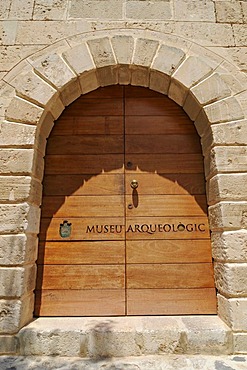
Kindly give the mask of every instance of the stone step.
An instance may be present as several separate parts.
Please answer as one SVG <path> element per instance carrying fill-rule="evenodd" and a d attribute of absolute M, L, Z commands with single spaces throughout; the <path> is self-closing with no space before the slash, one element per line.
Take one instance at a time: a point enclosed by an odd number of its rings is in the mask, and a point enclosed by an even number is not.
<path fill-rule="evenodd" d="M 78 318 L 38 318 L 22 329 L 18 335 L 20 343 L 20 354 L 26 356 L 41 356 L 45 355 L 90 358 L 102 358 L 170 354 L 193 354 L 226 355 L 232 353 L 232 338 L 230 329 L 216 316 L 168 316 L 164 317 L 144 316 L 140 317 L 112 317 Z"/>

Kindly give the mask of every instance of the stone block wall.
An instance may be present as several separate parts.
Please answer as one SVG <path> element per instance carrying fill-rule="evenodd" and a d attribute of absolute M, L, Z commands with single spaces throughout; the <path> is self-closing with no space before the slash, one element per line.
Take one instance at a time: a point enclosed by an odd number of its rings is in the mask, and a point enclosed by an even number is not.
<path fill-rule="evenodd" d="M 208 192 L 208 199 L 216 282 L 218 293 L 218 314 L 232 330 L 234 353 L 247 353 L 247 196 L 246 186 L 247 172 L 247 14 L 247 2 L 235 0 L 228 1 L 216 0 L 103 0 L 0 0 L 0 216 L 0 353 L 18 353 L 18 330 L 32 320 L 33 302 L 33 290 L 35 283 L 35 262 L 37 254 L 37 239 L 42 189 L 43 159 L 46 141 L 53 124 L 65 107 L 82 94 L 99 87 L 117 83 L 145 86 L 165 94 L 182 106 L 194 122 L 202 141 Z"/>

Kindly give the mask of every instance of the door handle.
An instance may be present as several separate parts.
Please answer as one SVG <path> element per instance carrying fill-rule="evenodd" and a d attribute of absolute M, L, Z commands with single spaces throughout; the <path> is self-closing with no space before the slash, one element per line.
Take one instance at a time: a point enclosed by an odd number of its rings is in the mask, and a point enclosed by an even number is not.
<path fill-rule="evenodd" d="M 133 189 L 137 189 L 139 184 L 138 185 L 138 181 L 134 179 L 133 179 L 130 184 L 131 188 Z"/>

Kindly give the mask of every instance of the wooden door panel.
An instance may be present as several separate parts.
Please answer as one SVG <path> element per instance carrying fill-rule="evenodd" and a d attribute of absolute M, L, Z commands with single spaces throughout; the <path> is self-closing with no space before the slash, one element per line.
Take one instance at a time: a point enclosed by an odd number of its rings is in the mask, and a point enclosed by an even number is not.
<path fill-rule="evenodd" d="M 125 159 L 125 167 L 127 173 L 145 172 L 162 174 L 170 173 L 168 174 L 191 173 L 202 173 L 204 172 L 202 155 L 198 154 L 126 154 Z"/>
<path fill-rule="evenodd" d="M 216 310 L 216 298 L 215 300 L 216 293 L 214 288 L 201 288 L 197 289 L 155 289 L 155 293 L 153 289 L 127 289 L 127 315 L 178 315 L 215 314 Z"/>
<path fill-rule="evenodd" d="M 73 104 L 66 108 L 66 116 L 71 114 L 75 117 L 78 116 L 82 117 L 83 116 L 123 116 L 123 102 L 122 98 L 108 99 L 97 98 L 93 99 L 85 96 L 85 97 L 81 99 L 77 99 Z"/>
<path fill-rule="evenodd" d="M 140 88 L 139 86 L 135 86 L 127 85 L 124 88 L 125 98 L 161 98 L 161 94 L 148 88 Z M 171 102 L 174 104 L 174 103 L 172 100 Z"/>
<path fill-rule="evenodd" d="M 206 199 L 203 160 L 199 138 L 193 124 L 180 107 L 168 98 L 148 89 L 119 85 L 98 89 L 79 98 L 66 109 L 55 124 L 48 141 L 45 163 L 44 190 L 43 194 L 35 313 L 44 316 L 94 316 L 125 315 L 142 315 L 215 313 L 216 305 Z M 71 234 L 65 237 L 60 236 L 60 228 L 64 221 L 71 223 Z M 134 178 L 140 184 L 136 190 L 131 189 L 130 183 Z"/>
<path fill-rule="evenodd" d="M 39 316 L 100 316 L 125 315 L 125 289 L 116 289 L 114 290 L 50 290 L 36 291 L 35 314 Z"/>
<path fill-rule="evenodd" d="M 207 211 L 207 207 L 205 197 L 201 195 L 198 195 L 193 197 L 190 195 L 175 195 L 171 196 L 167 195 L 145 195 L 139 196 L 137 191 L 130 195 L 126 196 L 126 204 L 134 206 L 130 210 L 128 205 L 126 211 L 127 217 L 135 217 L 144 216 L 148 215 L 149 217 L 184 216 L 201 216 L 205 215 Z"/>
<path fill-rule="evenodd" d="M 44 289 L 68 290 L 87 289 L 124 289 L 125 285 L 125 265 L 117 265 L 50 265 L 38 266 L 37 290 Z"/>
<path fill-rule="evenodd" d="M 150 153 L 154 154 L 157 153 L 172 153 L 176 154 L 185 153 L 200 153 L 201 149 L 200 141 L 198 136 L 192 135 L 170 135 L 166 134 L 164 135 L 160 134 L 154 135 L 143 135 L 140 134 L 136 135 L 125 135 L 125 148 L 126 154 L 133 153 L 137 154 L 141 153 L 145 154 Z"/>
<path fill-rule="evenodd" d="M 101 195 L 122 195 L 124 192 L 124 178 L 123 174 L 111 174 L 103 173 L 105 174 L 95 175 L 84 174 L 78 175 L 47 175 L 44 180 L 44 190 L 43 192 L 44 196 L 48 196 L 71 195 L 75 196 L 78 195 L 90 195 L 94 196 Z"/>
<path fill-rule="evenodd" d="M 128 135 L 175 135 L 196 134 L 196 130 L 194 125 L 191 122 L 188 116 L 182 115 L 180 116 L 174 115 L 170 116 L 125 116 L 125 133 Z"/>
<path fill-rule="evenodd" d="M 181 239 L 185 240 L 192 239 L 208 239 L 210 236 L 208 221 L 208 219 L 205 215 L 205 217 L 178 217 L 156 217 L 152 217 L 150 221 L 150 217 L 130 217 L 126 218 L 126 240 L 147 239 L 147 240 L 152 239 L 173 239 Z M 179 224 L 181 229 L 179 231 Z"/>
<path fill-rule="evenodd" d="M 164 288 L 168 289 L 193 288 L 213 288 L 214 286 L 213 268 L 211 263 L 195 263 L 193 264 L 127 264 L 127 277 L 126 283 L 128 289 L 159 289 Z"/>
<path fill-rule="evenodd" d="M 45 170 L 46 174 L 85 174 L 100 174 L 104 172 L 119 173 L 123 173 L 124 167 L 124 154 L 106 154 L 101 156 L 94 154 L 96 155 L 46 155 L 46 165 Z"/>
<path fill-rule="evenodd" d="M 55 136 L 51 137 L 47 146 L 47 154 L 54 154 L 58 155 L 60 154 L 65 155 L 78 154 L 82 154 L 86 153 L 91 154 L 100 154 L 123 153 L 124 149 L 124 143 L 122 135 L 82 135 L 78 136 L 74 135 L 68 135 L 66 136 Z"/>
<path fill-rule="evenodd" d="M 43 201 L 42 214 L 43 217 L 61 217 L 65 218 L 72 217 L 104 217 L 105 214 L 109 217 L 114 217 L 112 216 L 121 217 L 124 213 L 124 197 L 119 195 L 114 196 L 72 196 L 68 197 L 58 196 L 57 197 L 51 196 L 43 197 Z"/>
<path fill-rule="evenodd" d="M 124 133 L 123 116 L 77 116 L 69 115 L 67 116 L 61 116 L 59 119 L 59 123 L 55 124 L 51 132 L 50 137 L 56 136 L 79 135 L 119 135 Z"/>
<path fill-rule="evenodd" d="M 108 217 L 89 217 L 85 218 L 81 217 L 82 218 L 72 218 L 74 219 L 67 218 L 68 221 L 72 223 L 71 230 L 71 235 L 65 239 L 69 241 L 92 240 L 125 240 L 125 231 L 124 227 L 125 223 L 125 219 L 122 217 L 116 217 L 112 218 Z M 59 241 L 64 240 L 60 235 L 59 231 L 60 229 L 60 225 L 63 224 L 64 218 L 41 218 L 41 225 L 40 234 L 39 236 L 41 241 Z"/>
<path fill-rule="evenodd" d="M 125 103 L 125 112 L 126 116 L 132 116 L 136 115 L 141 116 L 169 116 L 184 115 L 184 112 L 172 101 L 168 99 L 153 97 L 155 98 L 144 97 L 142 98 L 126 98 Z"/>
<path fill-rule="evenodd" d="M 92 265 L 97 264 L 125 264 L 125 245 L 124 241 L 112 241 L 108 240 L 106 241 L 93 241 L 95 242 L 86 241 L 74 242 L 70 241 L 50 242 L 41 242 L 39 246 L 39 254 L 37 262 L 38 264 L 67 265 L 75 265 L 88 264 Z"/>
<path fill-rule="evenodd" d="M 131 195 L 133 194 L 133 190 L 130 185 L 132 180 L 134 179 L 138 181 L 138 187 L 137 192 L 140 197 L 143 195 L 180 195 L 178 194 L 184 195 L 188 194 L 193 195 L 205 195 L 205 185 L 204 174 L 200 173 L 196 174 L 161 174 L 139 173 L 136 172 L 135 174 L 129 173 L 125 175 L 125 184 L 126 194 Z"/>
<path fill-rule="evenodd" d="M 123 98 L 125 86 L 117 85 L 111 85 L 113 86 L 101 87 L 99 88 L 86 94 L 81 96 L 80 99 L 84 100 L 85 99 L 108 99 Z"/>
<path fill-rule="evenodd" d="M 212 259 L 211 252 L 211 247 L 210 240 L 186 240 L 182 239 L 170 240 L 162 240 L 153 239 L 149 240 L 126 240 L 126 262 L 130 264 L 161 263 L 171 263 L 175 264 L 182 263 L 211 263 Z"/>

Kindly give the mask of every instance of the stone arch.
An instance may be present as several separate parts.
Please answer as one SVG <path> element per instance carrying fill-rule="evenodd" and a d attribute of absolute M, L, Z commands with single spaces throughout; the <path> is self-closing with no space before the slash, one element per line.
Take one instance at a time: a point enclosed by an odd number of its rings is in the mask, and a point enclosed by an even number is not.
<path fill-rule="evenodd" d="M 2 150 L 1 173 L 7 176 L 2 180 L 8 192 L 6 204 L 2 205 L 2 211 L 9 216 L 10 222 L 4 225 L 2 231 L 5 246 L 13 244 L 13 251 L 7 252 L 6 265 L 3 269 L 4 286 L 2 296 L 8 299 L 6 306 L 13 316 L 7 314 L 3 321 L 4 325 L 3 333 L 13 334 L 32 319 L 35 260 L 37 249 L 36 235 L 39 231 L 39 223 L 44 154 L 46 142 L 54 123 L 66 106 L 83 94 L 102 86 L 117 84 L 129 84 L 146 87 L 167 95 L 182 107 L 194 122 L 201 139 L 204 157 L 209 209 L 209 219 L 212 233 L 213 255 L 215 259 L 215 274 L 218 293 L 219 316 L 236 331 L 245 331 L 238 318 L 234 318 L 231 308 L 235 298 L 247 297 L 245 261 L 246 257 L 242 251 L 242 245 L 247 240 L 245 228 L 247 224 L 246 217 L 247 211 L 246 192 L 244 188 L 246 177 L 246 148 L 245 93 L 246 78 L 220 56 L 186 40 L 173 36 L 151 31 L 125 30 L 112 30 L 77 35 L 63 40 L 36 53 L 23 61 L 4 77 L 4 81 L 11 90 L 12 100 L 7 102 L 2 132 L 4 136 Z"/>

